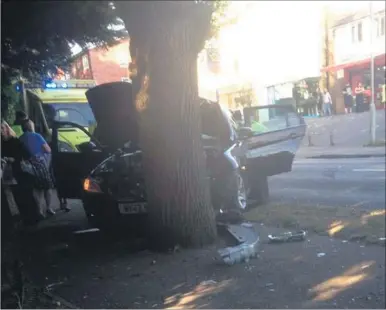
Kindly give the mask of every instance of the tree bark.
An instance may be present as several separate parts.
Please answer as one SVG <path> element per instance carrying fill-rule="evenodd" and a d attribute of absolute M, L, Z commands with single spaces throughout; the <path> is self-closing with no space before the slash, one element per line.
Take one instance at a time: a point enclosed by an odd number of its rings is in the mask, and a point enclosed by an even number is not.
<path fill-rule="evenodd" d="M 143 159 L 149 206 L 149 228 L 150 236 L 155 242 L 157 246 L 163 249 L 172 247 L 176 245 L 187 246 L 200 246 L 213 242 L 216 237 L 216 229 L 214 212 L 210 202 L 209 184 L 205 172 L 206 167 L 205 158 L 201 142 L 198 89 L 197 84 L 197 44 L 189 39 L 194 37 L 194 28 L 192 23 L 184 22 L 172 25 L 168 25 L 163 29 L 156 29 L 157 33 L 153 38 L 148 48 L 143 47 L 138 49 L 140 55 L 137 59 L 138 73 L 137 78 L 141 80 L 140 102 L 137 106 L 142 111 L 141 124 L 141 146 L 144 155 Z M 148 88 L 142 83 L 146 78 L 148 82 Z M 144 71 L 143 66 L 147 67 Z"/>

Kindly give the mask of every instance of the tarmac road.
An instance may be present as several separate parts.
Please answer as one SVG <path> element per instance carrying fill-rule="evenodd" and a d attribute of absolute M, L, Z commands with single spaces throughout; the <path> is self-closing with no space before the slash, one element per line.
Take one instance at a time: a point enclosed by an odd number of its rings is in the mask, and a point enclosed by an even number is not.
<path fill-rule="evenodd" d="M 311 206 L 326 205 L 333 206 L 362 206 L 374 209 L 379 208 L 385 208 L 385 157 L 381 158 L 320 159 L 299 159 L 294 162 L 292 172 L 276 176 L 271 177 L 269 181 L 271 199 L 272 203 L 278 201 L 282 202 L 308 204 Z"/>
<path fill-rule="evenodd" d="M 122 240 L 113 240 L 97 232 L 73 235 L 73 231 L 87 228 L 87 223 L 81 204 L 77 201 L 71 201 L 72 211 L 68 213 L 59 212 L 52 218 L 40 224 L 40 232 L 23 246 L 29 258 L 24 266 L 35 285 L 51 287 L 51 292 L 63 298 L 77 308 L 171 308 L 167 301 L 174 296 L 183 296 L 174 303 L 189 300 L 189 304 L 183 304 L 181 308 L 383 308 L 385 299 L 384 283 L 384 266 L 385 256 L 384 248 L 353 243 L 343 243 L 339 240 L 313 235 L 304 243 L 292 243 L 275 246 L 262 242 L 260 258 L 247 263 L 224 268 L 213 263 L 213 248 L 162 254 L 140 251 L 146 248 L 146 243 L 122 236 Z M 370 208 L 385 208 L 385 169 L 384 158 L 364 158 L 360 159 L 297 159 L 292 172 L 270 178 L 271 201 L 278 201 L 307 203 L 311 206 L 326 205 L 364 205 Z M 215 285 L 231 283 L 212 294 L 209 289 L 207 296 L 193 293 L 198 284 L 208 280 Z M 319 287 L 327 287 L 328 292 L 334 292 L 333 296 L 322 302 L 314 302 L 312 291 Z M 259 226 L 261 237 L 273 232 L 272 228 Z M 323 253 L 328 257 L 318 258 L 319 252 Z"/>

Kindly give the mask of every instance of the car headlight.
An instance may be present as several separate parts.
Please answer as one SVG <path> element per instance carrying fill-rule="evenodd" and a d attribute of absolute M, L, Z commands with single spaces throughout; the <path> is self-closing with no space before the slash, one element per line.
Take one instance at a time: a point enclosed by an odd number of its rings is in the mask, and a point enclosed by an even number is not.
<path fill-rule="evenodd" d="M 102 191 L 97 181 L 94 179 L 90 177 L 89 177 L 85 179 L 83 183 L 83 187 L 84 191 L 91 193 L 102 193 Z"/>
<path fill-rule="evenodd" d="M 71 145 L 67 143 L 62 141 L 58 141 L 58 148 L 59 152 L 76 152 L 76 150 L 74 150 L 74 149 Z"/>

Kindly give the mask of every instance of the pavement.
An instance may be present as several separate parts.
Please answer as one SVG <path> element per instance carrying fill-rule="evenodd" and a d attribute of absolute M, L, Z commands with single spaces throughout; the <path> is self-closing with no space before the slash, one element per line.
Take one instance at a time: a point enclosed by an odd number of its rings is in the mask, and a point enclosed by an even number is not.
<path fill-rule="evenodd" d="M 149 252 L 126 236 L 120 240 L 106 241 L 97 233 L 80 234 L 68 239 L 66 243 L 42 247 L 43 239 L 36 249 L 35 256 L 26 265 L 36 284 L 47 288 L 55 296 L 59 296 L 74 308 L 130 308 L 134 309 L 153 308 L 181 309 L 186 308 L 325 308 L 383 309 L 385 303 L 385 254 L 384 247 L 363 245 L 311 234 L 302 242 L 278 244 L 269 244 L 267 238 L 268 234 L 276 234 L 284 231 L 256 223 L 256 229 L 261 237 L 261 244 L 259 248 L 259 257 L 248 262 L 229 267 L 221 265 L 216 259 L 216 249 L 224 245 L 218 244 L 202 249 L 181 250 L 173 253 L 162 254 Z M 74 207 L 73 214 L 79 211 Z"/>
<path fill-rule="evenodd" d="M 318 147 L 314 147 L 302 146 L 298 151 L 295 158 L 316 158 L 325 159 L 348 158 L 357 158 L 376 157 L 380 157 L 384 159 L 386 155 L 385 147 L 377 146 L 379 147 L 338 147 L 334 146 Z"/>
<path fill-rule="evenodd" d="M 363 207 L 371 209 L 381 209 L 385 208 L 385 158 L 356 158 L 334 159 L 305 159 L 299 158 L 294 162 L 292 172 L 271 177 L 269 181 L 271 201 L 275 202 L 298 203 L 315 207 L 319 205 L 332 206 L 351 206 Z"/>
<path fill-rule="evenodd" d="M 362 156 L 385 156 L 385 146 L 373 147 L 363 147 L 370 142 L 370 115 L 368 111 L 363 113 L 343 115 L 335 115 L 330 117 L 312 118 L 305 119 L 308 127 L 307 133 L 297 154 L 297 158 L 322 157 L 339 157 Z M 379 110 L 376 115 L 376 141 L 385 141 L 385 111 Z M 331 147 L 331 138 L 334 145 Z M 309 146 L 310 140 L 313 146 Z"/>
<path fill-rule="evenodd" d="M 312 234 L 303 242 L 273 245 L 266 242 L 268 234 L 284 232 L 280 229 L 256 223 L 256 229 L 261 237 L 261 245 L 259 249 L 259 258 L 230 267 L 221 266 L 215 259 L 217 248 L 224 247 L 222 243 L 204 249 L 184 250 L 167 254 L 158 254 L 147 251 L 146 242 L 123 234 L 112 239 L 94 230 L 87 232 L 81 231 L 89 228 L 80 201 L 71 200 L 72 211 L 68 213 L 59 212 L 52 218 L 41 223 L 37 232 L 30 233 L 24 248 L 29 254 L 26 267 L 35 283 L 43 287 L 47 287 L 54 296 L 59 296 L 74 308 L 288 308 L 385 308 L 385 249 L 381 246 L 361 244 Z M 292 172 L 270 178 L 271 201 L 308 204 L 315 208 L 319 205 L 332 205 L 381 209 L 385 207 L 385 167 L 383 158 L 353 158 L 349 159 L 296 159 Z"/>
<path fill-rule="evenodd" d="M 279 233 L 283 230 L 256 223 L 256 229 L 262 240 L 258 259 L 253 259 L 248 263 L 227 267 L 221 265 L 215 260 L 217 248 L 225 246 L 221 242 L 209 248 L 178 251 L 174 253 L 159 254 L 146 251 L 146 241 L 123 234 L 112 238 L 95 230 L 83 231 L 89 228 L 81 203 L 71 199 L 72 212 L 66 213 L 60 211 L 53 217 L 39 224 L 36 230 L 27 232 L 23 246 L 26 268 L 34 283 L 63 298 L 75 308 L 285 308 L 385 308 L 385 247 L 365 245 L 312 234 L 303 242 L 274 245 L 267 243 L 268 234 Z M 315 208 L 319 205 L 333 205 L 353 208 L 360 206 L 373 210 L 385 208 L 385 166 L 384 157 L 320 159 L 309 159 L 309 149 L 304 142 L 294 163 L 292 172 L 270 178 L 271 201 L 307 204 Z M 364 128 L 353 131 L 354 125 L 366 120 L 367 114 L 343 115 L 326 118 L 307 120 L 315 138 L 313 142 L 321 153 L 328 154 L 329 129 L 334 128 L 336 145 L 334 149 L 338 156 L 346 149 L 347 154 L 359 155 L 354 149 L 381 154 L 383 148 L 363 148 L 369 137 Z M 380 112 L 377 116 L 384 136 L 384 119 Z"/>

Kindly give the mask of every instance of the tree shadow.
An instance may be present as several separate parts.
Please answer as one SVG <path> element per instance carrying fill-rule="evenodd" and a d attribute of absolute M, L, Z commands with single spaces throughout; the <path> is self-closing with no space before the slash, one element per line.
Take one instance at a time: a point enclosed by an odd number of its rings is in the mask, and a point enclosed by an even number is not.
<path fill-rule="evenodd" d="M 210 299 L 211 301 L 211 296 L 222 292 L 230 285 L 233 284 L 231 280 L 225 280 L 218 283 L 214 281 L 204 281 L 199 284 L 191 290 L 184 293 L 179 293 L 166 297 L 163 306 L 167 309 L 191 309 L 208 308 L 211 306 Z"/>
<path fill-rule="evenodd" d="M 316 285 L 309 290 L 312 300 L 311 302 L 306 303 L 306 307 L 315 307 L 316 303 L 323 302 L 333 299 L 346 290 L 350 289 L 364 281 L 369 280 L 371 277 L 370 270 L 375 266 L 375 261 L 364 261 L 349 268 L 341 274 L 330 278 Z"/>

